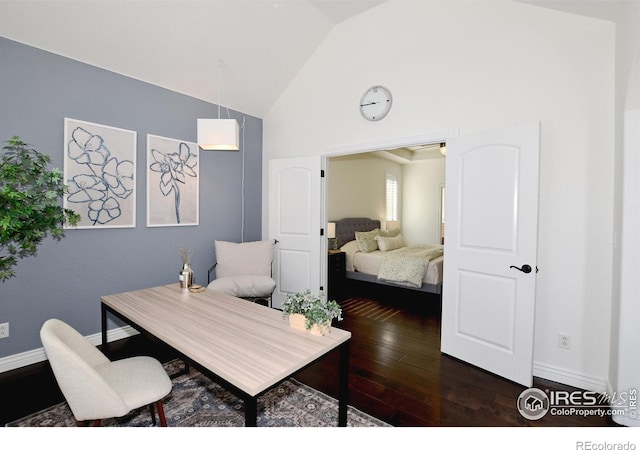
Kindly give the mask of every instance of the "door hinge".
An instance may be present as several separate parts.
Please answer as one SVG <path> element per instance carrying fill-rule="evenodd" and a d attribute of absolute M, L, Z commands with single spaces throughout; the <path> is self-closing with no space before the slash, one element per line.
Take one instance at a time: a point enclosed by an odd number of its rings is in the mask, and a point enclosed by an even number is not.
<path fill-rule="evenodd" d="M 324 236 L 324 228 L 321 228 L 320 231 L 320 236 Z"/>
<path fill-rule="evenodd" d="M 321 170 L 321 175 L 320 173 L 321 178 L 324 178 L 325 176 L 325 172 L 322 168 Z"/>

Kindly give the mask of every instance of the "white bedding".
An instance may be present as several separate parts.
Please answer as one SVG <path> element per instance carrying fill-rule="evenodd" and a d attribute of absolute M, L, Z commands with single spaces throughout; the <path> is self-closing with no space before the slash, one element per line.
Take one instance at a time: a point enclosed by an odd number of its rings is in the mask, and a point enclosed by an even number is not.
<path fill-rule="evenodd" d="M 377 276 L 384 253 L 378 250 L 369 253 L 361 252 L 356 241 L 352 241 L 342 246 L 341 250 L 346 253 L 346 271 L 354 271 Z M 423 281 L 428 284 L 442 284 L 443 262 L 444 257 L 440 256 L 430 261 Z"/>

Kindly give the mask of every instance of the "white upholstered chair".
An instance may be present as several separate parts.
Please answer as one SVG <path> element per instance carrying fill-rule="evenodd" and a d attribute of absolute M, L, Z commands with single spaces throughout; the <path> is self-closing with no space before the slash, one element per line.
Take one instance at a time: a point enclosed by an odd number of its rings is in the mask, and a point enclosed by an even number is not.
<path fill-rule="evenodd" d="M 156 422 L 153 406 L 157 408 L 161 426 L 167 426 L 161 400 L 172 390 L 171 380 L 162 366 L 156 359 L 146 356 L 139 356 L 115 361 L 111 361 L 71 326 L 57 319 L 49 319 L 42 326 L 40 336 L 56 380 L 76 420 L 80 422 L 92 420 L 94 425 L 99 425 L 102 419 L 120 417 L 139 407 L 150 405 L 154 426 Z"/>
<path fill-rule="evenodd" d="M 274 249 L 275 241 L 271 240 L 250 242 L 238 243 L 223 241 L 215 241 L 216 264 L 209 269 L 208 289 L 216 290 L 227 294 L 256 302 L 262 300 L 271 308 L 271 298 L 277 284 L 272 277 L 272 265 L 274 257 Z M 211 281 L 211 276 L 215 271 L 215 279 Z"/>

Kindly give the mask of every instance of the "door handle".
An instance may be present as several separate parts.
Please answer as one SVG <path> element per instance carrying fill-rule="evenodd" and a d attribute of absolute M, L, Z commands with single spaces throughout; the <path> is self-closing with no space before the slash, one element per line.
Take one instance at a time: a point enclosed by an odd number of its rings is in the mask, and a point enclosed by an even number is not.
<path fill-rule="evenodd" d="M 530 273 L 532 270 L 531 266 L 526 264 L 521 267 L 522 268 L 512 265 L 511 264 L 510 268 L 514 268 L 524 273 Z"/>

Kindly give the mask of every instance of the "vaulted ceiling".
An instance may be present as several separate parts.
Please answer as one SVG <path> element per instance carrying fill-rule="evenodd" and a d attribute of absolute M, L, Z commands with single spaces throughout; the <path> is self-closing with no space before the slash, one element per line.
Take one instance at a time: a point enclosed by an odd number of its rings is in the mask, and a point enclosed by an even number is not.
<path fill-rule="evenodd" d="M 198 98 L 223 105 L 262 118 L 335 25 L 385 1 L 376 0 L 319 1 L 307 0 L 268 1 L 264 0 L 223 0 L 137 1 L 110 0 L 55 1 L 0 1 L 0 36 L 27 44 Z"/>
<path fill-rule="evenodd" d="M 388 0 L 126 0 L 48 0 L 42 1 L 0 0 L 0 36 L 27 44 L 198 98 L 223 105 L 253 116 L 264 117 L 280 95 L 330 32 L 334 26 Z M 529 1 L 536 4 L 609 19 L 609 9 L 604 1 Z"/>

